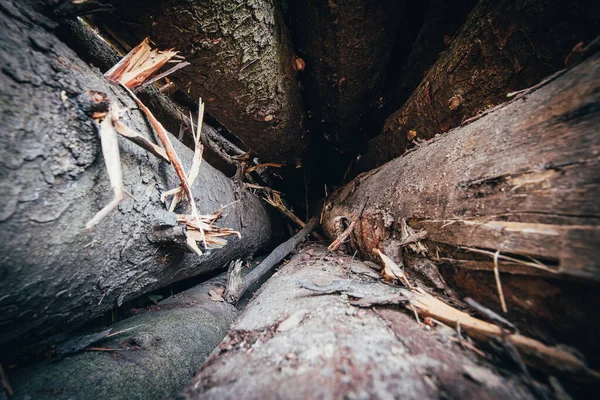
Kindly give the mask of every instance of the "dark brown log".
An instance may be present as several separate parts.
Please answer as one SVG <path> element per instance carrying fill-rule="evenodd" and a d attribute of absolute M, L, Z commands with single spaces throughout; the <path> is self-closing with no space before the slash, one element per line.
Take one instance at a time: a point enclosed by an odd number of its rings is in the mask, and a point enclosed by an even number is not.
<path fill-rule="evenodd" d="M 441 0 L 430 0 L 425 16 L 418 26 L 418 32 L 414 36 L 402 29 L 397 37 L 393 55 L 390 66 L 388 85 L 394 85 L 389 95 L 385 105 L 386 116 L 400 108 L 420 83 L 431 66 L 438 58 L 452 40 L 458 29 L 462 26 L 477 0 L 457 0 L 453 1 Z M 406 21 L 401 25 L 408 25 L 415 20 L 419 20 L 417 15 L 411 14 L 405 17 Z M 404 42 L 405 36 L 410 42 Z M 408 53 L 404 48 L 409 48 Z"/>
<path fill-rule="evenodd" d="M 323 246 L 312 246 L 294 257 L 269 279 L 230 330 L 227 337 L 212 354 L 189 386 L 185 388 L 179 398 L 198 399 L 332 398 L 403 398 L 410 399 L 437 398 L 443 395 L 450 398 L 533 398 L 531 392 L 511 373 L 502 376 L 482 359 L 475 363 L 475 353 L 463 350 L 448 338 L 456 334 L 454 330 L 441 328 L 428 330 L 398 308 L 372 308 L 358 309 L 348 303 L 349 294 L 317 295 L 312 291 L 299 287 L 307 283 L 320 286 L 338 282 L 368 288 L 373 295 L 395 292 L 398 288 L 370 279 L 366 282 L 363 273 L 371 272 L 367 266 L 350 256 L 331 255 Z"/>
<path fill-rule="evenodd" d="M 153 310 L 131 317 L 111 326 L 111 336 L 89 345 L 86 349 L 73 354 L 63 355 L 64 359 L 52 359 L 42 363 L 21 369 L 8 377 L 15 390 L 14 399 L 165 399 L 174 396 L 193 376 L 194 372 L 222 340 L 238 312 L 236 308 L 224 302 L 212 301 L 208 291 L 223 289 L 225 282 L 223 275 L 160 302 Z"/>
<path fill-rule="evenodd" d="M 400 262 L 405 255 L 417 258 L 427 257 L 431 266 L 437 265 L 450 286 L 498 311 L 498 296 L 492 270 L 495 251 L 499 251 L 499 267 L 510 320 L 519 323 L 519 328 L 545 338 L 556 338 L 597 355 L 598 347 L 594 332 L 598 332 L 600 324 L 589 316 L 599 304 L 595 295 L 600 278 L 598 251 L 600 247 L 600 186 L 598 180 L 600 141 L 598 130 L 600 123 L 600 53 L 582 63 L 474 121 L 426 143 L 401 157 L 356 179 L 333 194 L 324 211 L 323 227 L 330 238 L 336 237 L 335 218 L 342 215 L 352 221 L 368 198 L 368 205 L 355 228 L 352 242 L 363 256 L 376 259 L 371 250 L 378 248 L 393 259 Z M 426 229 L 428 253 L 407 249 L 399 244 L 407 234 L 403 219 L 414 230 Z M 408 270 L 411 274 L 411 262 L 406 258 Z"/>
<path fill-rule="evenodd" d="M 242 191 L 221 173 L 204 162 L 193 188 L 200 214 L 209 214 L 230 203 L 218 225 L 235 229 L 241 233 L 241 239 L 229 237 L 227 246 L 200 257 L 182 252 L 180 248 L 152 243 L 152 232 L 161 226 L 175 224 L 175 215 L 166 212 L 159 194 L 180 184 L 172 167 L 125 140 L 119 139 L 124 186 L 133 198 L 128 197 L 89 234 L 84 227 L 97 211 L 113 199 L 95 124 L 83 109 L 86 89 L 105 92 L 114 105 L 135 106 L 134 101 L 120 88 L 108 84 L 98 72 L 93 71 L 62 43 L 41 27 L 53 27 L 52 23 L 19 2 L 1 0 L 0 5 L 0 26 L 4 35 L 0 44 L 0 57 L 3 61 L 0 76 L 0 251 L 0 339 L 1 357 L 18 351 L 25 345 L 35 345 L 42 338 L 54 341 L 52 334 L 69 330 L 98 316 L 127 300 L 177 281 L 222 267 L 232 258 L 243 258 L 268 245 L 271 237 L 270 220 L 261 201 L 246 191 Z M 122 121 L 131 128 L 148 138 L 153 138 L 149 125 L 139 110 L 130 110 Z M 171 139 L 186 169 L 191 166 L 192 152 L 175 139 Z"/>
<path fill-rule="evenodd" d="M 118 62 L 125 53 L 119 54 L 113 43 L 108 43 L 90 23 L 80 20 L 61 20 L 56 32 L 57 36 L 77 53 L 80 58 L 89 64 L 99 68 L 101 72 L 106 72 Z M 155 86 L 150 86 L 136 92 L 138 96 L 147 106 L 168 131 L 173 133 L 187 146 L 193 148 L 194 142 L 189 118 L 190 114 L 197 120 L 197 113 L 198 107 L 191 99 L 186 102 L 191 108 L 185 107 L 175 103 L 167 95 L 162 93 Z M 227 140 L 214 128 L 205 122 L 202 129 L 201 141 L 204 146 L 203 158 L 214 167 L 228 176 L 233 176 L 236 169 L 231 156 L 238 156 L 246 153 Z"/>
<path fill-rule="evenodd" d="M 104 15 L 96 14 L 93 19 L 101 28 L 129 46 L 135 46 L 147 35 L 161 47 L 177 49 L 192 64 L 172 75 L 173 80 L 194 99 L 202 97 L 206 104 L 206 110 L 266 161 L 287 161 L 293 165 L 302 157 L 307 140 L 303 127 L 304 113 L 293 68 L 296 58 L 292 51 L 288 32 L 282 21 L 279 5 L 273 0 L 261 0 L 250 3 L 239 0 L 214 0 L 198 3 L 179 0 L 163 1 L 126 1 L 116 0 L 111 2 L 118 12 Z"/>
<path fill-rule="evenodd" d="M 464 120 L 505 101 L 508 93 L 530 87 L 564 66 L 564 61 L 572 48 L 579 42 L 591 42 L 600 30 L 600 5 L 584 1 L 537 0 L 525 3 L 508 0 L 484 0 L 479 2 L 453 41 L 431 68 L 419 86 L 401 108 L 388 117 L 381 133 L 370 141 L 366 152 L 358 164 L 357 171 L 362 172 L 384 163 L 402 154 L 419 140 L 428 139 L 460 125 Z"/>
<path fill-rule="evenodd" d="M 374 114 L 380 113 L 387 65 L 406 2 L 393 0 L 377 1 L 361 0 L 339 1 L 304 0 L 287 2 L 290 24 L 295 47 L 306 65 L 301 75 L 306 103 L 310 105 L 311 116 L 314 123 L 312 129 L 323 134 L 330 143 L 343 150 L 358 150 L 372 121 Z"/>

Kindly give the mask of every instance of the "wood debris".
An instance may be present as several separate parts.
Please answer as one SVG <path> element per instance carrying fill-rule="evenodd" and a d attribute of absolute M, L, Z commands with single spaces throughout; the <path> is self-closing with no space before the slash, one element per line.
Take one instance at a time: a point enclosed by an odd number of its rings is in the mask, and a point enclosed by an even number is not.
<path fill-rule="evenodd" d="M 104 75 L 107 80 L 116 84 L 121 84 L 130 89 L 136 88 L 144 84 L 151 84 L 157 80 L 165 77 L 176 70 L 190 64 L 182 61 L 182 57 L 178 56 L 178 52 L 173 49 L 162 51 L 155 49 L 151 49 L 149 36 L 133 49 Z M 150 78 L 167 63 L 172 60 L 178 64 L 164 73 L 160 74 L 155 80 Z"/>
<path fill-rule="evenodd" d="M 382 260 L 384 264 L 384 268 L 382 272 L 384 279 L 390 281 L 398 280 L 410 289 L 413 288 L 409 281 L 405 273 L 401 267 L 397 265 L 394 261 L 384 254 L 378 249 L 373 249 L 373 252 L 379 255 Z"/>

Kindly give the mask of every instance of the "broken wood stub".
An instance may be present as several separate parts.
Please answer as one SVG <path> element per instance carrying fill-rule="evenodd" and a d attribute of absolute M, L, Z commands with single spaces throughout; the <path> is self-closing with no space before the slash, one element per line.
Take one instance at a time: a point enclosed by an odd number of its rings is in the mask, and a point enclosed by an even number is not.
<path fill-rule="evenodd" d="M 560 295 L 580 290 L 581 298 L 590 299 L 600 279 L 600 267 L 597 250 L 600 246 L 598 163 L 600 144 L 597 128 L 600 124 L 600 55 L 596 54 L 578 66 L 559 75 L 532 91 L 520 94 L 516 98 L 468 124 L 423 144 L 411 152 L 357 178 L 333 194 L 326 204 L 323 221 L 324 230 L 332 240 L 336 238 L 335 219 L 339 216 L 355 215 L 368 197 L 369 203 L 355 228 L 354 243 L 360 254 L 373 260 L 372 249 L 377 248 L 397 262 L 406 254 L 426 259 L 439 267 L 444 278 L 462 295 L 480 294 L 475 299 L 498 311 L 499 302 L 493 279 L 468 279 L 473 270 L 479 270 L 476 276 L 492 276 L 494 253 L 499 252 L 499 268 L 511 319 L 522 321 L 521 329 L 541 332 L 544 325 L 556 338 L 591 350 L 598 348 L 590 333 L 600 328 L 599 324 L 586 317 L 598 302 L 578 300 L 576 296 Z M 427 252 L 417 253 L 400 245 L 405 235 L 402 228 L 403 219 L 415 230 L 425 230 L 428 236 L 423 242 Z M 576 309 L 581 312 L 553 313 L 554 309 Z M 409 277 L 411 266 L 409 261 L 406 265 Z"/>

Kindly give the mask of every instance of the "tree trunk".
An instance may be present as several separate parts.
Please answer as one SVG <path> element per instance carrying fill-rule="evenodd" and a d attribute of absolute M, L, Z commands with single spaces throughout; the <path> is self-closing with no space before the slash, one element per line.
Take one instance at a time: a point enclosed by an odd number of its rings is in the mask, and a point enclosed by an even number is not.
<path fill-rule="evenodd" d="M 224 302 L 213 301 L 207 292 L 224 287 L 225 279 L 221 276 L 160 302 L 158 308 L 129 318 L 111 326 L 113 334 L 127 329 L 131 330 L 95 342 L 83 348 L 105 349 L 83 351 L 67 355 L 61 360 L 53 359 L 18 371 L 9 378 L 15 392 L 13 399 L 164 399 L 174 396 L 193 376 L 194 372 L 217 346 L 226 334 L 237 313 L 236 308 Z"/>
<path fill-rule="evenodd" d="M 598 250 L 600 246 L 600 185 L 598 179 L 600 108 L 600 55 L 596 54 L 582 64 L 551 79 L 472 122 L 424 144 L 401 157 L 357 178 L 333 194 L 326 204 L 323 219 L 324 230 L 332 238 L 337 238 L 336 217 L 345 217 L 349 222 L 358 219 L 352 238 L 352 247 L 365 257 L 374 258 L 372 250 L 377 248 L 400 263 L 403 256 L 411 274 L 430 271 L 424 279 L 437 281 L 436 286 L 444 288 L 435 268 L 462 294 L 474 297 L 489 307 L 498 310 L 498 294 L 493 274 L 495 252 L 500 251 L 498 267 L 502 274 L 501 283 L 508 306 L 508 317 L 523 330 L 548 340 L 555 338 L 586 350 L 599 362 L 596 334 L 600 328 L 600 321 L 588 316 L 600 305 L 596 286 L 600 280 Z M 426 252 L 416 247 L 408 251 L 405 243 L 412 234 L 401 222 L 405 219 L 411 229 L 427 231 Z"/>
<path fill-rule="evenodd" d="M 506 94 L 534 85 L 543 78 L 564 67 L 564 61 L 570 50 L 580 41 L 587 43 L 592 40 L 600 29 L 600 5 L 582 1 L 566 2 L 558 0 L 537 0 L 524 4 L 510 0 L 481 0 L 474 9 L 465 24 L 447 49 L 430 69 L 420 85 L 401 108 L 388 117 L 381 133 L 369 142 L 368 148 L 358 164 L 357 171 L 362 172 L 384 163 L 400 155 L 415 145 L 415 140 L 429 139 L 460 125 L 464 120 L 506 100 Z"/>
<path fill-rule="evenodd" d="M 102 29 L 131 46 L 137 45 L 144 37 L 149 36 L 161 47 L 177 49 L 192 64 L 172 75 L 174 81 L 195 99 L 202 97 L 207 105 L 207 111 L 267 161 L 287 161 L 293 165 L 301 159 L 307 140 L 303 127 L 304 111 L 301 103 L 294 71 L 295 59 L 286 27 L 283 23 L 279 6 L 275 0 L 260 0 L 249 3 L 241 0 L 213 0 L 201 2 L 192 2 L 179 0 L 161 1 L 116 1 L 112 2 L 118 10 L 113 13 L 95 16 L 94 20 Z"/>
<path fill-rule="evenodd" d="M 437 0 L 431 0 L 426 9 L 426 14 L 417 27 L 418 31 L 414 36 L 403 30 L 398 35 L 390 64 L 390 68 L 388 84 L 393 86 L 386 102 L 385 109 L 387 115 L 401 107 L 420 83 L 431 66 L 445 49 L 457 31 L 465 21 L 477 0 L 461 0 L 457 1 Z M 408 15 L 404 24 L 409 24 L 416 19 L 418 20 L 418 16 Z M 408 37 L 408 43 L 403 39 Z"/>
<path fill-rule="evenodd" d="M 114 105 L 135 106 L 134 101 L 120 88 L 109 85 L 99 73 L 93 71 L 62 43 L 41 27 L 51 29 L 54 25 L 22 4 L 1 0 L 0 5 L 0 24 L 3 34 L 0 49 L 2 59 L 0 117 L 0 300 L 1 313 L 0 324 L 2 356 L 19 351 L 23 345 L 32 345 L 56 332 L 68 330 L 96 317 L 127 300 L 179 280 L 219 268 L 233 258 L 244 258 L 267 246 L 271 237 L 269 217 L 259 199 L 241 190 L 222 174 L 204 162 L 193 188 L 199 212 L 206 215 L 230 203 L 218 225 L 235 229 L 241 233 L 241 239 L 230 237 L 225 247 L 200 256 L 185 254 L 177 247 L 152 242 L 155 229 L 160 225 L 174 224 L 175 218 L 160 201 L 160 193 L 179 184 L 172 167 L 127 141 L 119 139 L 124 187 L 130 195 L 89 234 L 84 227 L 97 211 L 112 200 L 113 194 L 106 171 L 95 124 L 83 109 L 86 89 L 106 92 Z M 124 124 L 151 139 L 150 127 L 140 111 L 131 109 L 123 119 Z M 192 152 L 175 139 L 171 139 L 186 169 L 191 165 Z"/>
<path fill-rule="evenodd" d="M 362 0 L 342 1 L 303 0 L 287 2 L 292 36 L 299 55 L 306 62 L 306 68 L 301 75 L 306 103 L 310 105 L 311 118 L 314 122 L 313 131 L 322 133 L 329 142 L 340 149 L 357 151 L 365 138 L 365 132 L 373 124 L 374 116 L 380 113 L 386 69 L 402 13 L 406 2 L 393 0 L 377 1 Z"/>
<path fill-rule="evenodd" d="M 323 286 L 337 280 L 370 282 L 373 292 L 387 292 L 395 288 L 366 278 L 364 274 L 373 274 L 372 270 L 353 257 L 334 255 L 321 246 L 313 246 L 297 255 L 265 284 L 232 327 L 224 340 L 208 359 L 190 385 L 185 388 L 179 398 L 201 399 L 329 398 L 404 398 L 411 399 L 436 398 L 442 393 L 451 398 L 533 398 L 529 392 L 514 375 L 501 376 L 484 362 L 483 366 L 474 362 L 473 353 L 469 354 L 447 338 L 455 333 L 452 329 L 427 331 L 410 316 L 405 315 L 397 309 L 357 309 L 349 304 L 348 299 L 335 295 L 318 295 L 299 287 L 301 281 Z"/>
<path fill-rule="evenodd" d="M 98 68 L 103 72 L 110 70 L 125 54 L 120 55 L 118 51 L 102 37 L 85 21 L 67 19 L 60 22 L 56 32 L 57 37 L 75 51 L 83 61 Z M 189 104 L 189 107 L 178 104 L 165 94 L 160 92 L 153 84 L 140 90 L 136 93 L 169 132 L 177 133 L 178 138 L 192 150 L 195 144 L 189 119 L 191 113 L 197 121 L 198 104 Z M 203 158 L 212 166 L 230 177 L 236 173 L 236 167 L 227 156 L 243 155 L 243 151 L 224 139 L 216 129 L 206 123 L 209 116 L 205 113 L 201 139 L 204 146 Z"/>

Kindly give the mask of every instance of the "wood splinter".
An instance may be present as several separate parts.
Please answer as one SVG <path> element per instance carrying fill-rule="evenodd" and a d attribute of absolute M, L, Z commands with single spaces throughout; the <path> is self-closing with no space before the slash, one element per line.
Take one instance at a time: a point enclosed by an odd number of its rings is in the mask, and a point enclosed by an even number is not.
<path fill-rule="evenodd" d="M 246 293 L 251 286 L 257 282 L 277 265 L 297 247 L 300 243 L 304 241 L 313 230 L 317 227 L 319 223 L 317 218 L 313 217 L 306 226 L 290 239 L 276 247 L 261 263 L 244 277 L 242 277 L 242 264 L 239 260 L 230 264 L 229 270 L 227 276 L 227 285 L 223 297 L 227 302 L 232 304 L 237 303 L 242 296 Z"/>

